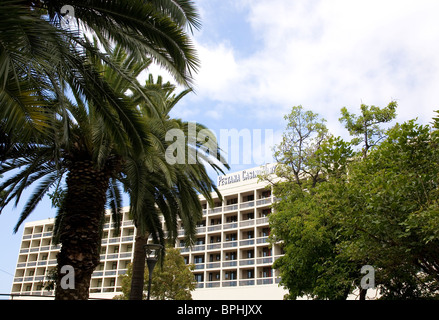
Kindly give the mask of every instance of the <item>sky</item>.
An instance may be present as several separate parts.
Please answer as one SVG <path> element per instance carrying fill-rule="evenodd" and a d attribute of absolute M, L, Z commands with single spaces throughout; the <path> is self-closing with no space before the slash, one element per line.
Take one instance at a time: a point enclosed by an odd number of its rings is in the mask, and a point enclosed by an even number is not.
<path fill-rule="evenodd" d="M 194 78 L 194 92 L 186 96 L 173 110 L 172 116 L 203 124 L 215 132 L 221 146 L 227 139 L 220 139 L 222 135 L 242 133 L 244 137 L 238 145 L 229 140 L 226 152 L 233 172 L 273 161 L 271 148 L 278 143 L 286 124 L 283 118 L 293 106 L 302 105 L 304 109 L 317 113 L 326 120 L 329 132 L 349 139 L 347 131 L 338 121 L 341 107 L 346 107 L 350 112 L 358 113 L 361 104 L 383 107 L 393 100 L 398 103 L 396 123 L 417 118 L 419 123 L 428 124 L 439 106 L 439 2 L 435 0 L 325 0 L 194 0 L 201 15 L 203 27 L 194 33 L 193 38 L 202 65 Z M 23 227 L 14 235 L 12 231 L 20 212 L 21 203 L 16 209 L 7 207 L 0 217 L 0 293 L 10 293 Z M 31 221 L 53 217 L 56 211 L 50 207 L 50 199 L 44 199 L 27 221 Z M 167 79 L 173 81 L 164 72 L 158 71 Z M 157 67 L 150 71 L 157 74 Z"/>

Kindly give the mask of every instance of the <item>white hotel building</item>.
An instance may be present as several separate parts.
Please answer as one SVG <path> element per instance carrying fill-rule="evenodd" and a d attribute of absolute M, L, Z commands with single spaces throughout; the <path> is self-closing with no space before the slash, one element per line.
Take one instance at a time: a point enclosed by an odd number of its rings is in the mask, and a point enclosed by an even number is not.
<path fill-rule="evenodd" d="M 277 245 L 271 246 L 267 241 L 269 233 L 268 216 L 271 211 L 271 205 L 275 199 L 267 182 L 258 182 L 257 174 L 260 169 L 273 170 L 273 164 L 218 177 L 218 187 L 223 197 L 223 203 L 216 198 L 214 207 L 210 208 L 205 199 L 201 198 L 203 206 L 203 218 L 198 225 L 196 244 L 191 248 L 184 248 L 183 231 L 179 232 L 177 243 L 186 262 L 195 264 L 194 276 L 197 281 L 197 288 L 192 293 L 193 299 L 216 299 L 221 300 L 258 299 L 262 300 L 275 299 L 281 300 L 286 291 L 278 285 L 279 279 L 276 272 L 272 267 L 273 262 L 282 255 L 281 248 Z M 54 293 L 43 290 L 42 284 L 50 270 L 56 267 L 56 256 L 60 247 L 52 244 L 53 219 L 25 223 L 11 294 L 32 295 L 40 296 Z M 102 242 L 100 264 L 91 277 L 90 298 L 110 298 L 120 293 L 121 287 L 118 275 L 125 273 L 128 264 L 132 261 L 133 255 L 135 228 L 133 223 L 129 218 L 129 207 L 125 207 L 120 232 L 116 233 L 112 226 L 111 216 L 107 213 Z"/>

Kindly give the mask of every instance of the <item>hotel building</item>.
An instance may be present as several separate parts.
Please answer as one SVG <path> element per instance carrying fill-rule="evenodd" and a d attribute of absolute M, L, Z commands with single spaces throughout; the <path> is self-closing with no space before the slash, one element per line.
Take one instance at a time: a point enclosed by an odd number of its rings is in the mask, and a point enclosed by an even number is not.
<path fill-rule="evenodd" d="M 275 299 L 281 300 L 286 291 L 278 285 L 280 279 L 272 266 L 273 262 L 283 254 L 279 245 L 271 245 L 267 242 L 270 231 L 267 217 L 271 211 L 271 205 L 275 199 L 267 182 L 258 181 L 258 175 L 263 169 L 271 173 L 274 169 L 274 164 L 233 173 L 218 177 L 217 185 L 223 197 L 222 203 L 216 196 L 214 206 L 210 207 L 204 198 L 200 197 L 203 207 L 203 218 L 198 224 L 196 242 L 192 248 L 184 248 L 184 231 L 180 230 L 176 245 L 187 263 L 193 263 L 195 267 L 193 273 L 197 283 L 196 290 L 192 292 L 193 299 L 216 299 L 221 300 L 258 299 L 262 300 Z M 51 269 L 56 268 L 56 256 L 60 247 L 52 243 L 53 219 L 25 223 L 11 294 L 39 296 L 54 294 L 43 289 L 42 282 L 46 281 Z M 119 275 L 126 272 L 128 264 L 132 262 L 135 230 L 133 221 L 129 217 L 129 207 L 125 207 L 119 233 L 112 228 L 113 222 L 109 213 L 106 216 L 100 257 L 101 263 L 93 273 L 90 288 L 90 298 L 103 298 L 110 299 L 119 294 L 121 290 Z"/>

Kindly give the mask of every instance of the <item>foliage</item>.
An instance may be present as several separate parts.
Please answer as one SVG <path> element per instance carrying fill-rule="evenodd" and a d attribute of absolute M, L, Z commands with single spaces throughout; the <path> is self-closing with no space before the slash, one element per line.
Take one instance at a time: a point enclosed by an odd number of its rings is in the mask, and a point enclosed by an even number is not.
<path fill-rule="evenodd" d="M 184 29 L 200 26 L 199 17 L 192 1 L 171 0 L 167 1 L 148 1 L 136 0 L 130 1 L 80 0 L 69 3 L 74 19 L 67 24 L 63 11 L 64 2 L 56 0 L 36 1 L 10 0 L 2 3 L 0 10 L 0 105 L 1 133 L 22 141 L 31 139 L 37 134 L 51 135 L 53 115 L 59 112 L 65 118 L 68 114 L 67 108 L 70 98 L 67 92 L 72 91 L 79 93 L 85 102 L 93 105 L 103 118 L 108 122 L 118 123 L 113 128 L 121 136 L 123 131 L 127 132 L 137 148 L 141 150 L 146 139 L 138 119 L 127 107 L 127 101 L 120 97 L 88 60 L 91 55 L 94 60 L 107 64 L 119 78 L 130 81 L 134 91 L 138 90 L 130 75 L 107 57 L 116 44 L 130 54 L 132 59 L 142 64 L 152 60 L 168 70 L 180 84 L 190 86 L 192 79 L 192 73 L 197 69 L 199 62 L 190 38 Z M 84 31 L 94 34 L 105 51 L 98 50 L 84 35 Z"/>
<path fill-rule="evenodd" d="M 319 119 L 319 115 L 312 112 L 303 110 L 303 106 L 295 106 L 288 115 L 283 118 L 288 122 L 280 144 L 274 147 L 274 156 L 277 162 L 283 164 L 277 168 L 277 175 L 300 185 L 306 180 L 310 180 L 314 187 L 317 182 L 321 168 L 317 154 L 323 142 L 327 137 L 327 130 L 324 119 Z M 306 174 L 306 179 L 303 178 Z"/>
<path fill-rule="evenodd" d="M 271 242 L 282 241 L 285 255 L 276 260 L 273 267 L 280 271 L 281 282 L 289 291 L 285 298 L 294 299 L 304 296 L 320 299 L 344 299 L 358 287 L 362 276 L 360 272 L 363 265 L 372 265 L 375 269 L 376 282 L 382 299 L 436 298 L 439 287 L 439 254 L 437 250 L 439 232 L 438 181 L 439 175 L 438 130 L 434 127 L 421 125 L 412 120 L 402 124 L 397 124 L 387 131 L 372 126 L 369 131 L 363 131 L 368 137 L 381 136 L 380 143 L 368 144 L 367 157 L 363 148 L 363 157 L 355 157 L 350 145 L 339 138 L 328 138 L 319 150 L 323 174 L 315 185 L 305 188 L 301 184 L 286 180 L 274 184 L 274 193 L 281 200 L 274 204 L 274 211 L 270 216 Z M 377 120 L 390 119 L 376 116 Z"/>
<path fill-rule="evenodd" d="M 151 298 L 155 300 L 191 300 L 192 298 L 191 291 L 195 290 L 196 281 L 192 273 L 194 266 L 192 265 L 186 265 L 178 249 L 171 247 L 166 247 L 166 254 L 163 263 L 158 263 L 153 272 L 151 287 Z M 130 295 L 130 291 L 132 272 L 132 264 L 129 263 L 126 274 L 120 275 L 119 278 L 121 282 L 122 290 L 122 295 L 117 296 L 113 299 L 124 300 L 128 300 Z M 145 268 L 144 279 L 144 291 L 147 291 L 149 274 L 148 273 L 148 268 Z M 146 294 L 144 292 L 144 299 L 146 298 Z"/>
<path fill-rule="evenodd" d="M 387 132 L 388 138 L 383 142 L 362 161 L 358 161 L 350 167 L 348 187 L 344 195 L 347 199 L 346 206 L 337 213 L 348 238 L 338 245 L 343 255 L 352 259 L 363 261 L 377 268 L 377 278 L 383 298 L 394 298 L 403 299 L 436 297 L 435 291 L 439 289 L 439 254 L 437 250 L 439 231 L 438 181 L 439 175 L 438 131 L 431 131 L 430 127 L 417 124 L 412 120 L 405 123 L 396 125 Z"/>
<path fill-rule="evenodd" d="M 361 114 L 357 116 L 351 113 L 349 113 L 346 107 L 341 109 L 342 117 L 340 117 L 339 121 L 345 124 L 345 127 L 354 138 L 351 142 L 355 145 L 357 145 L 363 142 L 363 156 L 366 156 L 369 149 L 378 144 L 385 137 L 384 130 L 381 126 L 384 123 L 388 123 L 396 117 L 396 109 L 397 105 L 396 102 L 390 102 L 387 107 L 381 108 L 374 106 L 361 105 Z"/>
<path fill-rule="evenodd" d="M 334 244 L 338 241 L 338 224 L 333 218 L 328 208 L 335 205 L 331 200 L 329 194 L 333 191 L 329 185 L 332 179 L 341 179 L 345 177 L 346 167 L 353 153 L 350 144 L 337 137 L 328 134 L 323 120 L 317 121 L 318 115 L 308 111 L 303 112 L 301 107 L 295 107 L 289 116 L 290 122 L 286 134 L 290 139 L 284 139 L 277 151 L 281 165 L 280 175 L 284 180 L 273 182 L 274 194 L 282 200 L 273 205 L 274 211 L 269 217 L 271 231 L 270 242 L 282 242 L 285 255 L 276 260 L 273 267 L 280 270 L 281 282 L 289 291 L 285 298 L 294 299 L 306 295 L 314 298 L 329 299 L 343 299 L 350 292 L 352 284 L 347 276 L 352 271 L 352 263 L 343 258 L 338 257 Z M 292 172 L 293 179 L 288 179 L 288 172 Z"/>

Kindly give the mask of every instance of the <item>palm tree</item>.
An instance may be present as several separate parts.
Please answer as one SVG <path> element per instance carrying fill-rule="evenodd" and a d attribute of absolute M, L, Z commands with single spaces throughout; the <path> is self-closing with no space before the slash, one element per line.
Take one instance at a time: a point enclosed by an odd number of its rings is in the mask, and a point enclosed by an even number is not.
<path fill-rule="evenodd" d="M 153 119 L 160 125 L 151 127 L 155 128 L 151 145 L 156 147 L 143 159 L 138 159 L 126 165 L 133 171 L 122 181 L 130 196 L 130 212 L 137 230 L 135 241 L 133 265 L 133 272 L 130 296 L 130 300 L 139 300 L 143 298 L 145 258 L 144 246 L 148 241 L 148 237 L 152 236 L 153 241 L 164 245 L 166 240 L 174 244 L 178 233 L 177 227 L 179 218 L 184 228 L 187 245 L 192 245 L 195 239 L 197 222 L 202 218 L 202 209 L 198 195 L 202 194 L 209 202 L 213 202 L 210 192 L 214 191 L 221 197 L 220 193 L 209 176 L 203 163 L 197 161 L 191 165 L 187 158 L 184 164 L 169 165 L 166 161 L 165 152 L 170 143 L 165 138 L 166 132 L 172 129 L 177 129 L 186 134 L 186 140 L 185 150 L 192 149 L 195 154 L 206 163 L 210 163 L 214 170 L 223 173 L 223 168 L 229 168 L 218 149 L 214 150 L 215 156 L 203 154 L 200 150 L 200 141 L 187 138 L 189 123 L 176 119 L 170 118 L 169 114 L 173 107 L 191 90 L 185 90 L 178 94 L 173 94 L 175 87 L 169 83 L 162 83 L 162 78 L 158 76 L 157 83 L 150 74 L 144 87 L 149 93 L 155 108 L 145 108 L 144 104 L 138 104 L 146 119 L 150 119 L 149 110 L 160 110 L 161 120 Z M 206 127 L 196 123 L 195 128 L 197 137 L 201 130 L 208 131 Z M 166 227 L 167 239 L 162 228 L 162 223 L 158 217 L 162 216 Z M 161 170 L 150 168 L 150 164 L 156 164 Z M 133 101 L 138 101 L 137 97 L 133 95 Z"/>
<path fill-rule="evenodd" d="M 51 103 L 54 98 L 59 99 L 56 108 L 68 107 L 67 97 L 60 99 L 69 89 L 81 93 L 87 102 L 92 104 L 105 120 L 113 123 L 113 130 L 128 132 L 133 143 L 141 150 L 147 138 L 139 120 L 126 104 L 125 100 L 120 98 L 88 61 L 90 55 L 112 67 L 120 77 L 130 81 L 130 75 L 120 69 L 109 59 L 107 54 L 99 50 L 83 36 L 83 32 L 93 33 L 108 53 L 115 44 L 121 45 L 135 60 L 143 63 L 150 59 L 167 69 L 179 83 L 189 86 L 192 80 L 192 74 L 198 66 L 198 59 L 190 39 L 184 28 L 200 27 L 199 18 L 192 1 L 176 0 L 133 0 L 129 1 L 117 0 L 109 2 L 105 0 L 79 0 L 71 3 L 77 27 L 63 28 L 63 9 L 66 1 L 52 0 L 39 1 L 27 0 L 9 0 L 2 2 L 0 9 L 0 103 L 2 107 L 0 111 L 1 134 L 14 135 L 10 133 L 20 127 L 20 138 L 28 138 L 40 133 L 50 134 L 51 119 L 56 111 Z M 132 81 L 132 89 L 137 91 L 136 83 Z"/>
<path fill-rule="evenodd" d="M 115 130 L 110 122 L 96 110 L 92 104 L 86 105 L 79 92 L 73 92 L 75 104 L 67 100 L 59 111 L 51 120 L 50 135 L 31 137 L 23 143 L 15 143 L 15 147 L 10 150 L 0 169 L 1 174 L 17 169 L 18 173 L 14 174 L 1 185 L 0 189 L 6 191 L 6 197 L 2 198 L 1 208 L 5 207 L 11 200 L 19 201 L 23 190 L 35 182 L 40 182 L 25 206 L 15 229 L 23 222 L 50 188 L 61 183 L 65 177 L 66 191 L 57 219 L 57 237 L 63 245 L 57 257 L 58 263 L 58 275 L 56 291 L 56 299 L 87 299 L 91 274 L 99 262 L 99 250 L 102 224 L 107 192 L 110 181 L 118 178 L 118 174 L 123 170 L 126 159 L 134 159 L 143 152 L 136 149 L 127 131 Z M 65 265 L 73 266 L 75 273 L 75 290 L 65 290 L 59 285 L 62 277 L 61 267 Z M 143 70 L 143 66 L 132 59 L 122 59 L 123 53 L 116 47 L 112 60 L 119 61 L 121 68 L 130 68 L 133 76 Z M 131 81 L 114 77 L 109 72 L 103 74 L 107 81 L 111 82 L 116 91 L 124 92 L 131 88 Z M 141 115 L 135 105 L 126 103 L 129 110 L 140 119 Z M 95 68 L 103 70 L 108 67 L 95 61 Z M 153 108 L 153 104 L 145 103 L 143 108 Z M 47 99 L 55 106 L 60 101 Z M 111 198 L 117 199 L 121 197 L 113 192 Z M 147 150 L 149 142 L 146 141 L 142 149 Z M 144 128 L 148 127 L 143 118 Z M 158 112 L 150 110 L 153 115 Z M 119 96 L 128 101 L 127 97 Z"/>
<path fill-rule="evenodd" d="M 165 133 L 169 128 L 183 127 L 188 125 L 178 120 L 169 120 L 168 114 L 171 109 L 190 89 L 171 99 L 169 93 L 174 87 L 165 83 L 166 95 L 151 86 L 144 86 L 142 94 L 151 98 L 145 101 L 137 96 L 130 99 L 142 105 L 132 104 L 132 112 L 138 112 L 148 131 L 148 140 L 143 152 L 134 149 L 126 131 L 120 136 L 90 104 L 86 106 L 79 93 L 74 93 L 75 104 L 66 102 L 69 117 L 58 116 L 52 119 L 53 130 L 49 138 L 38 138 L 27 143 L 15 144 L 0 170 L 0 174 L 16 169 L 20 171 L 0 186 L 8 195 L 2 201 L 2 208 L 14 199 L 18 202 L 24 189 L 35 182 L 41 181 L 28 201 L 14 230 L 23 222 L 51 187 L 60 185 L 66 175 L 66 192 L 56 220 L 57 239 L 63 244 L 58 258 L 58 276 L 56 290 L 56 299 L 87 299 L 91 273 L 99 262 L 99 251 L 103 214 L 106 200 L 110 200 L 113 212 L 117 217 L 121 196 L 121 182 L 129 190 L 133 216 L 138 230 L 151 232 L 155 241 L 164 242 L 164 233 L 161 227 L 156 204 L 164 218 L 172 239 L 176 237 L 176 221 L 179 216 L 184 222 L 188 234 L 193 234 L 198 219 L 197 212 L 201 212 L 198 196 L 190 186 L 195 186 L 208 197 L 213 185 L 203 167 L 172 166 L 166 163 L 164 155 L 166 146 Z M 120 47 L 116 47 L 112 55 L 113 60 L 136 77 L 144 68 L 124 52 Z M 105 80 L 111 82 L 116 92 L 125 92 L 131 88 L 131 82 L 113 76 L 113 70 L 95 60 L 95 69 L 103 72 Z M 59 285 L 62 277 L 61 267 L 65 265 L 72 265 L 75 271 L 75 290 L 65 290 Z M 164 106 L 157 101 L 169 101 Z M 206 128 L 199 125 L 199 130 Z M 218 170 L 219 165 L 212 165 Z M 55 106 L 57 101 L 51 101 Z M 183 198 L 187 203 L 181 203 Z"/>
<path fill-rule="evenodd" d="M 6 195 L 1 201 L 1 209 L 14 199 L 18 203 L 24 189 L 36 182 L 40 183 L 24 208 L 15 230 L 22 223 L 52 186 L 59 185 L 66 175 L 67 190 L 59 219 L 60 231 L 59 238 L 63 245 L 58 259 L 60 265 L 66 263 L 75 266 L 77 290 L 70 295 L 58 289 L 57 298 L 87 298 L 89 278 L 98 260 L 96 247 L 100 242 L 99 230 L 109 182 L 115 178 L 115 173 L 120 171 L 124 157 L 144 154 L 149 142 L 149 130 L 137 109 L 126 97 L 109 85 L 108 79 L 104 79 L 93 62 L 99 61 L 112 69 L 129 88 L 143 97 L 146 102 L 149 97 L 143 92 L 132 74 L 120 67 L 119 63 L 100 51 L 77 30 L 61 28 L 63 1 L 50 0 L 42 1 L 9 0 L 2 3 L 0 11 L 0 113 L 2 144 L 1 165 L 0 169 L 2 173 L 17 169 L 18 173 L 2 183 L 1 189 L 6 189 Z M 109 52 L 115 42 L 129 52 L 133 60 L 143 65 L 151 59 L 169 71 L 178 82 L 187 86 L 191 84 L 191 75 L 198 65 L 198 60 L 190 40 L 183 28 L 188 26 L 199 27 L 198 17 L 191 1 L 120 1 L 102 1 L 77 0 L 73 4 L 77 24 L 84 30 L 94 32 L 103 47 Z M 68 91 L 74 96 L 73 103 Z"/>

